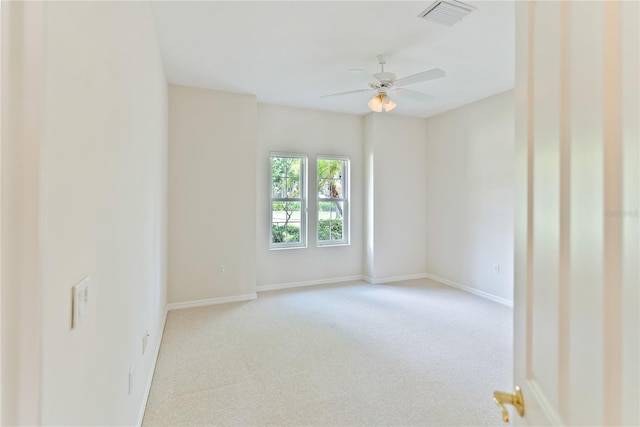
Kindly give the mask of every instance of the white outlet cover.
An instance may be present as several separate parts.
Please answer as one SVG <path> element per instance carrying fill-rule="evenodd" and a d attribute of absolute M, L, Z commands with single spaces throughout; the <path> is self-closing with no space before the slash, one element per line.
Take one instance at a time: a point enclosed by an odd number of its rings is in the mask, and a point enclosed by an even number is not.
<path fill-rule="evenodd" d="M 80 323 L 87 317 L 89 306 L 89 277 L 87 276 L 78 283 L 73 286 L 72 311 L 72 328 L 77 328 Z"/>

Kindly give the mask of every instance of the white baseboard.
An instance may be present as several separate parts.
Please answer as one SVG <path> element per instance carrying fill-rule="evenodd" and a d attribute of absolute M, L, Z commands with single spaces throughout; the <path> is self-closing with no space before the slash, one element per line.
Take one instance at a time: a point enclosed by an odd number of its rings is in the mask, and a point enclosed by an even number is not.
<path fill-rule="evenodd" d="M 315 280 L 299 282 L 294 282 L 278 284 L 268 285 L 261 285 L 257 286 L 257 292 L 261 292 L 277 290 L 294 288 L 318 285 L 330 284 L 363 280 L 365 280 L 364 276 L 360 275 L 353 275 L 355 276 L 350 276 L 326 279 Z"/>
<path fill-rule="evenodd" d="M 412 280 L 427 278 L 426 273 L 418 273 L 414 274 L 399 276 L 388 277 L 378 278 L 373 278 L 368 276 L 364 276 L 364 280 L 371 284 L 378 284 L 394 282 L 398 282 Z"/>
<path fill-rule="evenodd" d="M 509 307 L 513 307 L 513 301 L 470 287 L 435 275 L 427 273 L 423 276 L 429 279 L 467 292 L 481 297 L 501 304 Z"/>
<path fill-rule="evenodd" d="M 152 382 L 158 358 L 163 335 L 164 329 L 166 324 L 168 309 L 165 310 L 162 323 L 162 327 L 158 331 L 159 336 L 156 342 L 156 344 L 154 349 L 153 358 L 144 393 L 142 402 L 137 421 L 136 426 L 141 427 L 143 420 L 152 384 Z"/>
<path fill-rule="evenodd" d="M 221 304 L 233 302 L 239 302 L 244 301 L 253 300 L 257 299 L 257 293 L 252 293 L 250 294 L 246 294 L 234 296 L 215 298 L 182 302 L 176 303 L 171 303 L 167 305 L 167 310 L 172 310 L 188 308 L 200 307 L 204 306 Z"/>

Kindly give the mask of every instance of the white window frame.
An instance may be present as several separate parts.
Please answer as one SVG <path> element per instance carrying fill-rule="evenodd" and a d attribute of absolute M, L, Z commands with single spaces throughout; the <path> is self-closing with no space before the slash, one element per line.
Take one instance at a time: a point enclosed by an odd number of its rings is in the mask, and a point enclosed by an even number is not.
<path fill-rule="evenodd" d="M 308 203 L 307 196 L 307 169 L 308 155 L 300 153 L 278 152 L 271 152 L 269 159 L 269 171 L 270 177 L 269 196 L 269 246 L 271 250 L 306 248 L 307 244 Z M 272 227 L 273 225 L 273 206 L 274 202 L 300 202 L 301 207 L 300 218 L 300 242 L 282 242 L 274 243 Z M 300 196 L 296 198 L 291 198 L 273 197 L 273 157 L 281 157 L 301 159 L 300 182 Z"/>
<path fill-rule="evenodd" d="M 316 195 L 316 243 L 317 247 L 339 246 L 346 246 L 350 245 L 350 176 L 351 160 L 349 156 L 329 155 L 318 155 L 316 159 L 316 176 L 314 182 L 314 188 Z M 342 179 L 343 189 L 342 193 L 344 197 L 335 199 L 321 199 L 317 188 L 318 182 L 318 166 L 319 160 L 338 160 L 343 162 L 343 175 Z M 343 239 L 339 240 L 320 240 L 319 235 L 320 213 L 320 203 L 328 200 L 337 201 L 341 201 L 343 205 L 342 219 L 343 217 L 342 232 Z"/>

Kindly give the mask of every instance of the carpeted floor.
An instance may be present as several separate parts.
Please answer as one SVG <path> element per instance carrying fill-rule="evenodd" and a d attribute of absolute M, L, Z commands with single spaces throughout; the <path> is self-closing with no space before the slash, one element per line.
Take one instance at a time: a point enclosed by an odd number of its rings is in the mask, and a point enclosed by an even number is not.
<path fill-rule="evenodd" d="M 169 313 L 144 420 L 144 426 L 213 425 L 254 426 L 263 425 L 286 426 L 389 426 L 502 425 L 499 411 L 492 399 L 493 390 L 510 390 L 512 386 L 512 309 L 424 279 L 394 284 L 372 285 L 361 282 L 261 293 L 255 301 L 172 311 Z"/>

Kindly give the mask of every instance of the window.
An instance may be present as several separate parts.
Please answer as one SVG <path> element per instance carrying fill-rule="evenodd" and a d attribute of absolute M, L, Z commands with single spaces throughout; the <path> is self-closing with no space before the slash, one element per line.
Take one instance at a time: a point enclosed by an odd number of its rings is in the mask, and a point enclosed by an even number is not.
<path fill-rule="evenodd" d="M 318 246 L 339 245 L 349 245 L 349 158 L 318 156 L 317 163 L 317 242 Z"/>
<path fill-rule="evenodd" d="M 271 153 L 271 236 L 270 245 L 271 249 L 306 247 L 306 224 L 307 220 L 306 191 L 306 155 L 294 154 Z"/>

